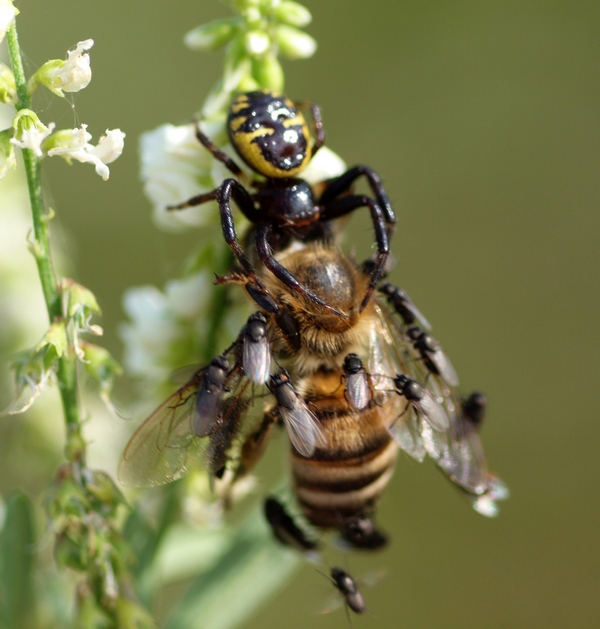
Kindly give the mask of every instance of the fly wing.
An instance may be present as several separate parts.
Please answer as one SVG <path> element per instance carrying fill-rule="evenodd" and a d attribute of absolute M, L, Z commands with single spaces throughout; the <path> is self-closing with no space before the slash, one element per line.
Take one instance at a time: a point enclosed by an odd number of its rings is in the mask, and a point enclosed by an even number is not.
<path fill-rule="evenodd" d="M 424 419 L 434 430 L 441 432 L 449 430 L 450 426 L 450 421 L 443 407 L 433 396 L 428 390 L 423 389 L 423 395 L 421 399 L 418 403 L 418 408 Z"/>
<path fill-rule="evenodd" d="M 346 376 L 346 395 L 351 405 L 357 410 L 361 410 L 367 407 L 370 401 L 371 394 L 366 374 L 363 370 L 358 373 Z"/>
<path fill-rule="evenodd" d="M 266 336 L 257 341 L 253 341 L 249 339 L 244 339 L 243 346 L 243 366 L 249 379 L 253 382 L 259 384 L 263 384 L 267 382 L 269 378 L 271 362 L 271 352 L 269 343 Z"/>
<path fill-rule="evenodd" d="M 279 409 L 285 424 L 289 438 L 294 448 L 303 456 L 308 457 L 312 456 L 316 448 L 325 444 L 325 437 L 321 426 L 317 418 L 310 410 L 304 401 L 298 397 L 297 402 L 291 410 L 280 405 Z"/>
<path fill-rule="evenodd" d="M 459 379 L 456 371 L 446 354 L 440 349 L 432 353 L 430 357 L 435 366 L 439 372 L 440 376 L 449 387 L 456 387 L 459 383 Z"/>

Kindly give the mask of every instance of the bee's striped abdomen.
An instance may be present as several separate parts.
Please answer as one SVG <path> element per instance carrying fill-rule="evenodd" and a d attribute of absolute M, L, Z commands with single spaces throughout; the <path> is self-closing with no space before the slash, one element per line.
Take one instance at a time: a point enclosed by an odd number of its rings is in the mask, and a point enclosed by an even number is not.
<path fill-rule="evenodd" d="M 339 527 L 349 519 L 372 512 L 393 473 L 397 449 L 386 428 L 381 415 L 385 408 L 373 404 L 362 411 L 351 410 L 343 397 L 332 398 L 314 403 L 313 410 L 321 422 L 327 442 L 324 446 L 318 448 L 310 458 L 301 457 L 297 452 L 292 452 L 292 468 L 298 500 L 306 517 L 316 526 L 327 527 Z"/>

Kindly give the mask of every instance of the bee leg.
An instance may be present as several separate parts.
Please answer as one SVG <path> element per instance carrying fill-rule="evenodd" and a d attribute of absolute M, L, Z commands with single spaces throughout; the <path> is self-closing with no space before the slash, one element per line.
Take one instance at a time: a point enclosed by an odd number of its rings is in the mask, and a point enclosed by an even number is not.
<path fill-rule="evenodd" d="M 322 194 L 319 200 L 319 205 L 328 205 L 335 199 L 346 192 L 350 192 L 353 184 L 359 177 L 364 176 L 366 179 L 373 194 L 384 213 L 386 222 L 388 226 L 388 233 L 391 238 L 396 218 L 387 194 L 378 175 L 371 169 L 362 165 L 357 165 L 335 179 L 330 183 Z"/>
<path fill-rule="evenodd" d="M 320 108 L 317 104 L 305 101 L 297 101 L 294 103 L 297 108 L 308 108 L 311 112 L 313 120 L 313 135 L 315 139 L 315 142 L 312 148 L 312 158 L 324 144 L 325 140 L 325 136 Z"/>
<path fill-rule="evenodd" d="M 277 420 L 278 416 L 275 408 L 266 412 L 257 430 L 246 438 L 242 446 L 241 451 L 240 462 L 235 474 L 235 480 L 236 480 L 250 473 L 257 463 L 262 457 L 266 449 L 272 431 L 273 425 Z"/>
<path fill-rule="evenodd" d="M 330 306 L 323 300 L 310 290 L 303 286 L 292 273 L 274 259 L 268 238 L 271 231 L 271 227 L 269 223 L 261 223 L 256 230 L 256 245 L 258 256 L 268 269 L 281 281 L 287 286 L 319 306 L 340 317 L 348 317 L 344 313 Z"/>
<path fill-rule="evenodd" d="M 321 218 L 327 221 L 348 214 L 361 207 L 369 207 L 375 232 L 378 252 L 376 259 L 369 265 L 370 271 L 370 279 L 367 291 L 361 303 L 360 309 L 361 313 L 367 305 L 379 281 L 385 272 L 385 266 L 389 253 L 389 237 L 386 213 L 372 198 L 365 196 L 352 195 L 336 199 L 324 206 Z"/>

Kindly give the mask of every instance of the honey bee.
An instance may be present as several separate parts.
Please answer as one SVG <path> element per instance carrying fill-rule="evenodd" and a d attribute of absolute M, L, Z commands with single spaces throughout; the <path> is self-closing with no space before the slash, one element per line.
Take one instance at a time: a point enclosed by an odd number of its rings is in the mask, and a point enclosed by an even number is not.
<path fill-rule="evenodd" d="M 277 260 L 323 301 L 345 316 L 339 316 L 304 294 L 295 291 L 263 267 L 256 271 L 277 308 L 253 314 L 233 344 L 158 407 L 133 436 L 122 457 L 118 476 L 125 484 L 146 486 L 170 482 L 201 465 L 218 478 L 228 469 L 233 483 L 251 470 L 264 451 L 274 427 L 282 422 L 289 438 L 293 488 L 302 513 L 313 526 L 338 530 L 346 542 L 358 548 L 376 549 L 387 540 L 372 524 L 378 502 L 392 476 L 399 447 L 420 461 L 428 454 L 451 480 L 474 499 L 487 495 L 492 501 L 500 497 L 485 462 L 477 428 L 481 405 L 473 397 L 463 403 L 442 369 L 431 367 L 444 362 L 438 342 L 429 343 L 436 361 L 414 340 L 421 337 L 386 300 L 389 288 L 365 301 L 370 285 L 370 273 L 329 242 L 300 243 L 276 254 Z M 236 274 L 229 279 L 234 283 L 252 283 L 252 277 Z"/>

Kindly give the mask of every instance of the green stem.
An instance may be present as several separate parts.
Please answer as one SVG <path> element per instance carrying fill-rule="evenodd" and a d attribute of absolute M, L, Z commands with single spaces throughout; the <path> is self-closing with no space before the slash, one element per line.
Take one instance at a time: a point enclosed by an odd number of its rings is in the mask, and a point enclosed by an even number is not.
<path fill-rule="evenodd" d="M 33 227 L 35 239 L 34 254 L 50 321 L 51 323 L 62 319 L 62 297 L 58 285 L 52 263 L 49 241 L 48 215 L 45 209 L 40 176 L 40 161 L 31 149 L 22 150 L 33 220 Z M 82 461 L 84 457 L 83 442 L 81 438 L 76 372 L 76 360 L 72 351 L 58 359 L 57 377 L 67 426 L 67 455 L 69 459 Z M 24 72 L 15 21 L 7 32 L 8 47 L 19 100 L 16 106 L 17 110 L 30 109 L 30 97 Z"/>

